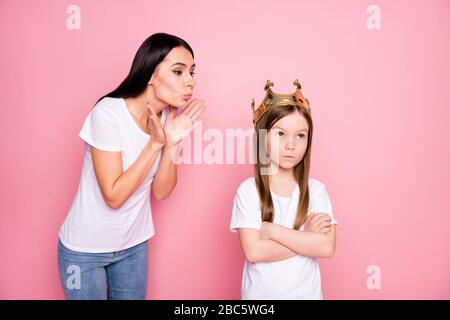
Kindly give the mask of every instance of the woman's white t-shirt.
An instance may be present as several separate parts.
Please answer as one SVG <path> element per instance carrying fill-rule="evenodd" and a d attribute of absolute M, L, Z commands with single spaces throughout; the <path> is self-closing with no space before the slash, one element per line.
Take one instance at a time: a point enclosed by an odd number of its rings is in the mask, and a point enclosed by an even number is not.
<path fill-rule="evenodd" d="M 127 170 L 135 161 L 148 143 L 150 136 L 139 127 L 130 113 L 123 98 L 113 98 L 107 97 L 99 101 L 89 113 L 79 134 L 85 142 L 84 156 L 80 181 L 78 189 L 67 216 L 60 229 L 59 236 L 62 243 L 71 250 L 83 252 L 97 253 L 118 251 L 129 248 L 151 238 L 154 234 L 150 200 L 150 188 L 160 160 L 160 152 L 155 160 L 153 165 L 144 181 L 122 206 L 116 210 L 107 206 L 102 195 L 95 175 L 91 153 L 91 146 L 104 151 L 121 152 L 123 172 Z M 164 125 L 169 109 L 165 108 L 161 116 L 161 124 Z"/>
<path fill-rule="evenodd" d="M 245 300 L 259 299 L 263 300 L 270 299 L 322 299 L 321 282 L 319 264 L 316 258 L 298 255 L 287 259 L 275 262 L 257 262 L 253 263 L 245 260 L 242 277 L 241 298 Z M 262 222 L 259 196 L 254 176 L 242 182 L 237 191 L 234 202 L 230 227 L 231 231 L 236 232 L 240 228 L 252 228 L 260 230 Z M 282 225 L 289 228 L 293 227 L 296 217 L 300 191 L 297 185 L 291 197 L 282 197 L 271 191 L 274 208 L 274 223 Z M 310 199 L 308 212 L 317 212 L 330 214 L 332 224 L 338 224 L 332 212 L 332 206 L 324 185 L 317 180 L 309 178 L 309 184 Z"/>

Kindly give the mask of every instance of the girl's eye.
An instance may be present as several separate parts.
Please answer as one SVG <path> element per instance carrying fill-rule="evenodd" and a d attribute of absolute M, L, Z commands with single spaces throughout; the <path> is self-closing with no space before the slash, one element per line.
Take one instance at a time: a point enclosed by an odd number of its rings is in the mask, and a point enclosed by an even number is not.
<path fill-rule="evenodd" d="M 305 135 L 303 134 L 299 134 L 297 137 L 300 139 L 304 139 L 305 137 Z"/>
<path fill-rule="evenodd" d="M 190 73 L 192 77 L 197 73 L 194 72 L 192 72 Z"/>
<path fill-rule="evenodd" d="M 277 136 L 281 137 L 284 136 L 284 133 L 280 131 L 278 131 L 277 134 Z"/>
<path fill-rule="evenodd" d="M 176 70 L 174 70 L 174 73 L 178 75 L 178 76 L 182 75 L 182 71 Z"/>

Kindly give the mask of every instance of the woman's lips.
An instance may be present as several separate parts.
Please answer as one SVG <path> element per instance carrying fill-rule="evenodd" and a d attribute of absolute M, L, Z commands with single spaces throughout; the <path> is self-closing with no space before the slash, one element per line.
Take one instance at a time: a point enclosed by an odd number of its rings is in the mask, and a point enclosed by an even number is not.
<path fill-rule="evenodd" d="M 186 100 L 187 100 L 191 99 L 192 95 L 193 94 L 186 94 L 188 95 L 183 95 L 183 99 Z"/>

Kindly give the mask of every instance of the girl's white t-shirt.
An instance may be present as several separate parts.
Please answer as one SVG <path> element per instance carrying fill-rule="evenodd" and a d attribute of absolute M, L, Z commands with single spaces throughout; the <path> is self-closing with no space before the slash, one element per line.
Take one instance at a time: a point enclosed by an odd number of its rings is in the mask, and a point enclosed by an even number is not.
<path fill-rule="evenodd" d="M 99 101 L 89 113 L 83 125 L 79 135 L 85 142 L 84 156 L 80 181 L 78 189 L 67 216 L 60 229 L 59 236 L 62 243 L 71 250 L 83 252 L 97 253 L 112 252 L 126 249 L 138 244 L 152 237 L 154 233 L 150 200 L 150 191 L 152 182 L 160 160 L 161 152 L 157 157 L 145 180 L 121 207 L 117 209 L 113 209 L 107 206 L 102 195 L 95 175 L 91 153 L 91 146 L 104 151 L 121 152 L 123 172 L 127 170 L 135 161 L 149 142 L 150 136 L 141 129 L 135 121 L 129 111 L 123 98 L 114 98 L 106 97 Z M 161 116 L 161 124 L 164 125 L 169 109 L 165 107 Z"/>
<path fill-rule="evenodd" d="M 290 299 L 322 299 L 321 281 L 319 264 L 316 258 L 298 255 L 287 259 L 275 262 L 257 262 L 253 263 L 245 260 L 242 277 L 241 298 L 245 300 L 259 299 L 263 300 Z M 254 176 L 245 180 L 240 185 L 235 196 L 230 227 L 231 231 L 236 232 L 240 228 L 252 228 L 260 230 L 262 222 L 259 196 Z M 297 185 L 291 197 L 282 197 L 271 191 L 274 208 L 274 223 L 290 228 L 294 225 L 298 207 L 300 191 Z M 333 214 L 331 202 L 324 185 L 320 181 L 310 178 L 309 183 L 310 200 L 308 212 L 321 212 L 330 215 L 332 224 L 338 223 Z M 301 232 L 304 226 L 300 228 Z"/>

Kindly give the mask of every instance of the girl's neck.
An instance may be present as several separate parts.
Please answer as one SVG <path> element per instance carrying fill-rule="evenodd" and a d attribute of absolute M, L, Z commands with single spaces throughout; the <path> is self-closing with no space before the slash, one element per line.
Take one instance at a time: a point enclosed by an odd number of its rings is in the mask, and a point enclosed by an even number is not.
<path fill-rule="evenodd" d="M 294 174 L 294 169 L 283 169 L 273 164 L 271 166 L 272 173 L 269 177 L 270 187 L 271 191 L 272 191 L 279 195 L 287 197 L 291 196 L 297 184 Z"/>

